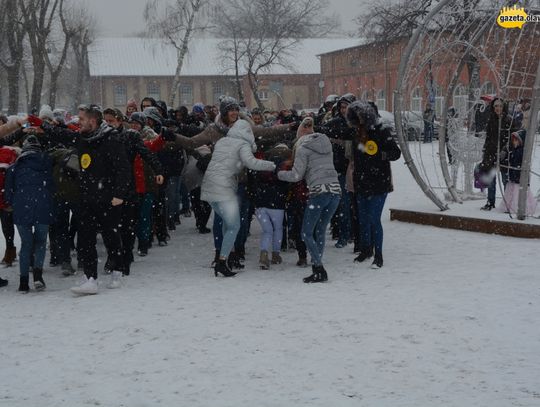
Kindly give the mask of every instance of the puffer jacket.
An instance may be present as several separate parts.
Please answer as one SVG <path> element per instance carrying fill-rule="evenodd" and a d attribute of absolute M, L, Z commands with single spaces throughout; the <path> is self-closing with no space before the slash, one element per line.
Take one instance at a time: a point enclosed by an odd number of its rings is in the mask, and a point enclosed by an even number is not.
<path fill-rule="evenodd" d="M 243 120 L 238 120 L 228 132 L 227 136 L 222 138 L 216 143 L 212 158 L 205 173 L 201 188 L 201 200 L 209 202 L 218 202 L 236 199 L 236 194 L 238 186 L 238 177 L 243 171 L 245 167 L 258 171 L 274 171 L 276 166 L 273 162 L 256 159 L 254 155 L 255 147 L 255 140 L 252 129 L 249 123 Z"/>
<path fill-rule="evenodd" d="M 278 172 L 278 178 L 283 181 L 292 182 L 297 182 L 305 178 L 308 189 L 318 185 L 336 183 L 338 182 L 338 175 L 333 162 L 333 154 L 331 142 L 326 135 L 319 133 L 312 133 L 314 134 L 304 136 L 298 141 L 295 147 L 296 151 L 294 159 L 294 164 L 291 171 L 282 171 Z"/>
<path fill-rule="evenodd" d="M 39 224 L 44 225 L 50 225 L 54 222 L 53 204 L 54 184 L 52 174 L 52 162 L 46 154 L 41 152 L 24 152 L 8 170 L 6 177 L 4 198 L 7 204 L 13 207 L 14 224 L 18 225 L 31 226 Z"/>
<path fill-rule="evenodd" d="M 254 187 L 254 203 L 256 208 L 285 209 L 286 205 L 286 201 L 289 191 L 290 184 L 282 181 L 278 180 L 276 175 L 272 172 L 259 172 L 255 180 Z M 263 158 L 273 162 L 281 169 L 286 169 L 287 163 L 291 158 L 292 154 L 291 150 L 286 145 L 278 145 L 264 153 Z"/>

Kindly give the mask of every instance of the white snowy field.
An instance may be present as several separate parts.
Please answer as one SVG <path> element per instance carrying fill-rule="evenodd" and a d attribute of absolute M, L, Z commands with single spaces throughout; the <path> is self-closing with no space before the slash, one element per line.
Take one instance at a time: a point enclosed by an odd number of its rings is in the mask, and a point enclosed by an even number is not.
<path fill-rule="evenodd" d="M 17 294 L 17 268 L 0 270 L 0 276 L 10 279 L 10 286 L 0 290 L 0 406 L 59 407 L 98 406 L 114 407 L 179 406 L 280 406 L 473 406 L 477 407 L 540 406 L 540 274 L 538 270 L 538 241 L 486 235 L 391 222 L 385 210 L 385 267 L 375 272 L 367 264 L 353 265 L 352 248 L 336 249 L 330 241 L 325 256 L 330 282 L 306 286 L 301 280 L 310 270 L 295 267 L 296 253 L 284 253 L 285 264 L 264 272 L 257 267 L 259 228 L 255 220 L 249 244 L 246 270 L 231 279 L 215 278 L 209 265 L 213 256 L 212 238 L 195 233 L 193 219 L 186 220 L 173 234 L 169 247 L 152 249 L 148 258 L 138 258 L 131 275 L 120 291 L 102 288 L 98 296 L 74 298 L 68 290 L 81 277 L 59 278 L 59 269 L 46 269 L 47 292 Z M 396 191 L 389 197 L 386 209 L 416 202 L 422 207 L 431 208 L 401 161 L 393 165 Z"/>

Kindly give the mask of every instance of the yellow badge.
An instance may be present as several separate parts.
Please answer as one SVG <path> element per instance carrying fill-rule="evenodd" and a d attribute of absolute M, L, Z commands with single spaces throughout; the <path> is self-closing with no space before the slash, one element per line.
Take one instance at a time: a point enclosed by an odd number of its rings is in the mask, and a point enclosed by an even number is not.
<path fill-rule="evenodd" d="M 376 143 L 372 140 L 370 140 L 366 142 L 365 147 L 365 152 L 369 155 L 375 155 L 378 151 L 378 147 Z"/>
<path fill-rule="evenodd" d="M 82 169 L 87 169 L 90 165 L 92 160 L 90 155 L 85 153 L 85 154 L 82 155 L 80 161 Z"/>

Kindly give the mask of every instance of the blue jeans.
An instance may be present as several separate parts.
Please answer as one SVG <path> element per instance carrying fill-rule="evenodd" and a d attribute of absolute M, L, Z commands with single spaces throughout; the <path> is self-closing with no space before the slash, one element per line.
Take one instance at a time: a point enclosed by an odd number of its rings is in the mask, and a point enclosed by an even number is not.
<path fill-rule="evenodd" d="M 311 256 L 313 266 L 321 266 L 325 243 L 325 236 L 327 228 L 340 202 L 340 195 L 326 192 L 308 198 L 303 220 L 302 231 L 302 238 Z"/>
<path fill-rule="evenodd" d="M 338 221 L 339 229 L 339 233 L 338 244 L 346 245 L 349 240 L 351 232 L 351 194 L 347 192 L 345 187 L 346 181 L 346 174 L 337 176 L 341 187 L 342 193 L 340 204 L 337 211 L 339 217 Z"/>
<path fill-rule="evenodd" d="M 387 193 L 364 197 L 358 194 L 357 198 L 359 231 L 360 235 L 360 242 L 363 249 L 374 246 L 376 255 L 382 255 L 383 237 L 383 229 L 381 221 L 381 217 L 386 198 L 387 198 Z"/>
<path fill-rule="evenodd" d="M 491 205 L 495 206 L 496 198 L 496 193 L 497 177 L 494 177 L 494 178 L 491 183 L 488 187 L 488 203 L 493 204 Z M 501 180 L 503 184 L 504 189 L 505 188 L 509 178 L 508 171 L 504 170 L 500 172 L 501 176 Z"/>
<path fill-rule="evenodd" d="M 246 193 L 244 184 L 239 184 L 237 194 L 239 202 L 240 230 L 238 231 L 234 246 L 235 250 L 239 250 L 244 247 L 248 237 L 251 223 L 252 209 L 251 202 Z M 216 250 L 220 252 L 223 239 L 222 228 L 223 230 L 223 223 L 221 218 L 217 212 L 214 215 L 213 227 L 214 245 Z"/>
<path fill-rule="evenodd" d="M 233 200 L 217 202 L 209 202 L 214 211 L 222 219 L 222 233 L 223 239 L 220 246 L 220 257 L 224 258 L 228 257 L 233 248 L 240 226 L 240 219 L 239 204 L 237 199 L 233 199 Z M 214 227 L 216 227 L 216 219 L 214 219 Z M 217 248 L 217 242 L 216 244 L 216 250 Z"/>
<path fill-rule="evenodd" d="M 33 257 L 33 267 L 39 269 L 43 269 L 43 265 L 45 257 L 47 237 L 49 226 L 39 224 L 34 226 L 20 225 L 16 225 L 21 241 L 21 246 L 19 263 L 20 267 L 20 277 L 28 277 Z"/>
<path fill-rule="evenodd" d="M 179 176 L 171 176 L 168 181 L 167 188 L 167 209 L 168 219 L 174 219 L 177 214 L 179 214 L 180 202 L 180 193 L 181 181 Z"/>
<path fill-rule="evenodd" d="M 425 123 L 424 126 L 424 143 L 431 143 L 433 138 L 434 130 L 434 125 L 431 123 Z"/>
<path fill-rule="evenodd" d="M 283 220 L 285 211 L 282 209 L 256 208 L 256 216 L 261 226 L 263 233 L 262 232 L 260 247 L 261 251 L 274 252 L 281 252 L 281 247 L 283 235 Z"/>

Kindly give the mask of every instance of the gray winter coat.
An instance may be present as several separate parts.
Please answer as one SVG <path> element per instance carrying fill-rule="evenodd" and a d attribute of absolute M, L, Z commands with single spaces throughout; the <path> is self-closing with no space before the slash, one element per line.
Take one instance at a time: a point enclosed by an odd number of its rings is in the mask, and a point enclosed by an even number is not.
<path fill-rule="evenodd" d="M 254 157 L 253 152 L 256 151 L 254 135 L 250 125 L 247 121 L 242 120 L 238 120 L 229 131 L 226 137 L 221 138 L 216 144 L 212 157 L 205 174 L 201 188 L 201 200 L 209 202 L 219 202 L 231 200 L 236 198 L 238 179 L 238 175 L 243 171 L 244 167 L 257 171 L 275 171 L 275 164 L 270 161 L 259 160 Z"/>
<path fill-rule="evenodd" d="M 316 133 L 304 136 L 297 143 L 294 164 L 291 171 L 282 171 L 278 172 L 278 178 L 283 181 L 292 182 L 297 182 L 305 178 L 308 187 L 311 188 L 317 185 L 334 183 L 338 181 L 338 175 L 334 167 L 332 146 L 330 140 L 326 135 L 319 133 Z"/>

